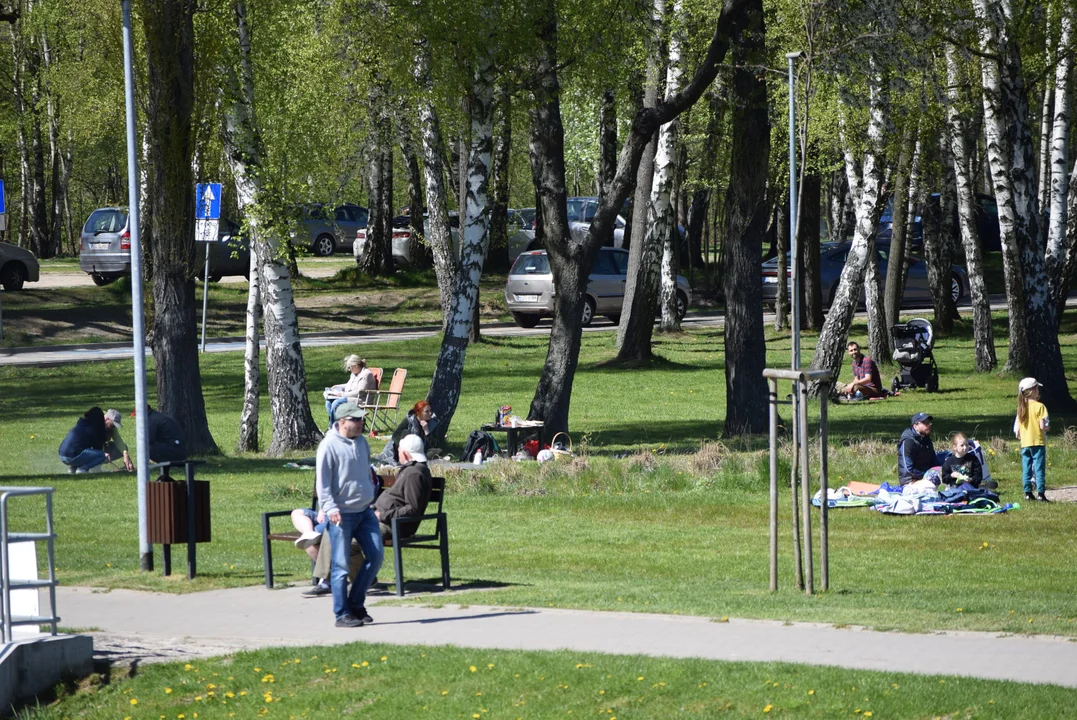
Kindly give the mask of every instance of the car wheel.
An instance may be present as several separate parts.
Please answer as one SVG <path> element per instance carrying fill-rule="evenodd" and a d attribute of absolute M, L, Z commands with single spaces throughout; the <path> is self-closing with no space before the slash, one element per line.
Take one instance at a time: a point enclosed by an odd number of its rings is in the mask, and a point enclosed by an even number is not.
<path fill-rule="evenodd" d="M 17 291 L 22 289 L 27 277 L 27 272 L 25 267 L 17 261 L 7 263 L 0 272 L 0 283 L 6 291 Z"/>
<path fill-rule="evenodd" d="M 522 328 L 529 329 L 536 327 L 540 320 L 540 316 L 538 315 L 526 313 L 513 313 L 514 320 L 517 325 Z"/>
<path fill-rule="evenodd" d="M 105 276 L 95 273 L 90 275 L 95 285 L 100 286 L 105 286 L 110 284 L 114 282 L 117 278 L 110 276 Z"/>
<path fill-rule="evenodd" d="M 593 321 L 595 314 L 595 302 L 589 297 L 584 297 L 584 305 L 581 316 L 581 323 L 582 327 L 589 327 Z"/>
<path fill-rule="evenodd" d="M 951 278 L 951 294 L 955 305 L 961 301 L 964 293 L 964 288 L 958 275 L 953 274 Z"/>
<path fill-rule="evenodd" d="M 327 257 L 332 255 L 335 249 L 335 239 L 330 235 L 320 235 L 315 241 L 312 246 L 312 250 L 315 255 L 321 257 Z"/>
<path fill-rule="evenodd" d="M 683 293 L 678 291 L 676 295 L 676 311 L 678 320 L 683 320 L 687 311 L 687 298 Z"/>
<path fill-rule="evenodd" d="M 607 315 L 607 318 L 615 325 L 619 325 L 621 317 L 619 314 L 614 314 L 612 315 Z"/>

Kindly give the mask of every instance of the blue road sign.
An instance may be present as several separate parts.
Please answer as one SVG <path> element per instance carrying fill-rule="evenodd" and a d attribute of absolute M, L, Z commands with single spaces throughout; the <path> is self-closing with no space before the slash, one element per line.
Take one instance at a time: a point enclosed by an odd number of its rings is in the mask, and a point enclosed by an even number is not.
<path fill-rule="evenodd" d="M 6 212 L 5 197 L 5 192 L 4 183 L 2 179 L 0 179 L 0 214 L 4 214 Z"/>
<path fill-rule="evenodd" d="M 220 219 L 221 196 L 221 183 L 200 183 L 196 185 L 196 219 L 205 220 L 216 220 Z"/>

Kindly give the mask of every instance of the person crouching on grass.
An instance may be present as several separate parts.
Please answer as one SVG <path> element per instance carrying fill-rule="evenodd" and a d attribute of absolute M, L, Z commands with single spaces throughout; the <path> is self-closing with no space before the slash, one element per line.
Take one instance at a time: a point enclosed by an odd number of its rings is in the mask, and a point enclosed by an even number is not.
<path fill-rule="evenodd" d="M 383 562 L 384 549 L 378 519 L 372 507 L 375 491 L 371 478 L 369 447 L 363 435 L 365 412 L 354 403 L 349 402 L 334 408 L 333 425 L 319 444 L 316 461 L 316 481 L 321 508 L 329 522 L 328 528 L 332 554 L 330 579 L 336 627 L 358 627 L 374 622 L 365 609 L 366 594 Z M 349 592 L 347 586 L 351 540 L 357 541 L 363 553 L 364 561 Z"/>
<path fill-rule="evenodd" d="M 850 341 L 847 346 L 848 354 L 852 360 L 853 380 L 841 389 L 840 394 L 844 399 L 869 399 L 889 396 L 882 384 L 881 377 L 876 363 L 869 357 L 863 354 L 858 343 L 854 341 Z"/>

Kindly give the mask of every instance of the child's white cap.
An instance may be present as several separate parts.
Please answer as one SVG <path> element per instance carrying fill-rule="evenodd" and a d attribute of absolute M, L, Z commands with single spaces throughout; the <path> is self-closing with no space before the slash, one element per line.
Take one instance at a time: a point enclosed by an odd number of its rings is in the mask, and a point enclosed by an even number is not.
<path fill-rule="evenodd" d="M 1019 392 L 1023 393 L 1028 391 L 1035 387 L 1042 387 L 1042 383 L 1038 382 L 1034 377 L 1026 377 L 1019 382 Z"/>

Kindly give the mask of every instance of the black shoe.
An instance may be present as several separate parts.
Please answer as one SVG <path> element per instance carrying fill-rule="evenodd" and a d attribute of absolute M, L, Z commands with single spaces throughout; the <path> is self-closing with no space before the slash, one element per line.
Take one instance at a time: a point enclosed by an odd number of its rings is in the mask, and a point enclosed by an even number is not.
<path fill-rule="evenodd" d="M 1036 501 L 1037 499 L 1035 495 L 1031 492 L 1026 492 L 1025 495 L 1025 499 L 1029 501 Z"/>
<path fill-rule="evenodd" d="M 356 617 L 350 613 L 345 613 L 345 614 L 337 618 L 335 623 L 336 627 L 349 627 L 347 628 L 361 627 L 364 623 L 364 621 Z"/>
<path fill-rule="evenodd" d="M 993 480 L 989 480 L 982 482 L 981 487 L 992 490 L 998 489 L 998 483 Z"/>
<path fill-rule="evenodd" d="M 323 597 L 321 596 L 331 595 L 332 591 L 330 586 L 324 583 L 320 583 L 305 590 L 302 594 L 303 597 L 308 598 Z"/>
<path fill-rule="evenodd" d="M 1038 500 L 1046 503 L 1051 501 L 1046 497 L 1045 493 L 1042 492 L 1038 494 Z"/>
<path fill-rule="evenodd" d="M 361 621 L 362 625 L 373 624 L 374 621 L 367 611 L 365 607 L 361 607 L 354 610 L 352 614 Z"/>

